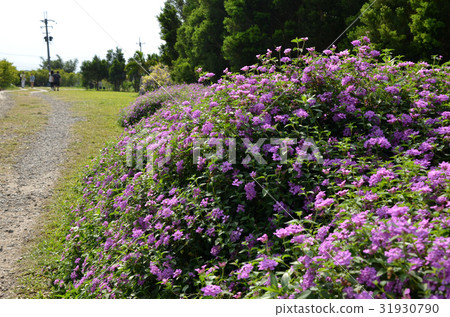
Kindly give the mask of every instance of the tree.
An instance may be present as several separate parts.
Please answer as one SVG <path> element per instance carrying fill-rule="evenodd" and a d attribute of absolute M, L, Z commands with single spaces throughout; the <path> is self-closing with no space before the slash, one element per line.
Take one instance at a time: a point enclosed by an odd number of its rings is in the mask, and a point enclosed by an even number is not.
<path fill-rule="evenodd" d="M 35 71 L 33 71 L 33 73 L 35 76 L 35 87 L 41 86 L 45 86 L 44 87 L 49 85 L 49 74 L 48 69 L 42 69 L 42 68 Z M 63 79 L 62 82 L 65 85 L 66 82 Z M 27 74 L 28 79 L 31 74 Z"/>
<path fill-rule="evenodd" d="M 230 62 L 232 70 L 239 70 L 242 66 L 256 63 L 256 54 L 265 53 L 267 48 L 273 48 L 277 46 L 292 47 L 291 40 L 297 37 L 309 37 L 308 46 L 320 51 L 325 49 L 344 31 L 348 24 L 347 18 L 358 12 L 365 0 L 311 0 L 307 1 L 289 0 L 253 0 L 249 1 L 239 0 L 225 0 L 224 4 L 227 15 L 223 21 L 227 32 L 223 42 L 223 52 L 225 59 Z"/>
<path fill-rule="evenodd" d="M 64 65 L 64 61 L 62 59 L 59 55 L 56 55 L 57 58 L 53 60 L 50 60 L 50 63 L 51 69 L 63 69 Z M 40 67 L 43 69 L 48 69 L 48 60 L 41 57 L 41 63 Z"/>
<path fill-rule="evenodd" d="M 0 88 L 7 88 L 9 87 L 17 81 L 19 74 L 16 68 L 13 64 L 9 62 L 5 59 L 1 60 L 0 61 Z"/>
<path fill-rule="evenodd" d="M 87 88 L 91 85 L 92 82 L 98 91 L 99 86 L 99 82 L 108 77 L 108 64 L 106 60 L 100 59 L 96 54 L 92 60 L 93 61 L 84 61 L 81 66 L 82 81 L 82 85 Z"/>
<path fill-rule="evenodd" d="M 153 54 L 147 54 L 147 58 L 146 65 L 148 67 L 156 65 L 160 63 L 161 61 L 161 56 L 155 53 L 151 53 Z"/>
<path fill-rule="evenodd" d="M 194 73 L 195 66 L 192 65 L 191 61 L 187 58 L 183 58 L 179 57 L 175 62 L 173 70 L 171 74 L 172 77 L 175 82 L 182 83 L 184 82 L 189 83 L 195 82 L 196 80 L 195 71 Z"/>
<path fill-rule="evenodd" d="M 333 42 L 350 24 L 362 6 L 368 0 L 311 0 L 309 1 L 302 1 L 297 10 L 295 18 L 298 23 L 295 31 L 309 38 L 307 45 L 310 47 L 315 47 L 317 51 L 322 51 L 329 47 Z M 336 44 L 343 47 L 347 44 L 341 39 Z"/>
<path fill-rule="evenodd" d="M 326 49 L 346 28 L 353 20 L 361 7 L 367 0 L 214 0 L 167 0 L 159 17 L 161 28 L 161 36 L 166 42 L 161 49 L 164 63 L 173 66 L 172 77 L 177 81 L 192 81 L 196 78 L 194 70 L 199 67 L 219 75 L 225 67 L 230 67 L 234 72 L 243 66 L 255 63 L 257 54 L 265 53 L 268 48 L 272 49 L 277 46 L 292 47 L 291 40 L 297 37 L 309 37 L 308 46 L 314 46 L 318 52 Z M 337 43 L 342 47 L 345 42 L 341 40 Z"/>
<path fill-rule="evenodd" d="M 114 91 L 119 91 L 122 84 L 125 81 L 126 77 L 125 67 L 126 63 L 124 56 L 120 48 L 116 47 L 116 51 L 108 50 L 106 58 L 108 65 L 108 81 L 113 84 Z"/>
<path fill-rule="evenodd" d="M 179 18 L 182 23 L 186 20 L 185 8 L 187 8 L 192 5 L 189 0 L 167 0 L 176 10 L 178 18 Z"/>
<path fill-rule="evenodd" d="M 447 0 L 436 0 L 432 1 L 416 0 L 411 0 L 409 1 L 414 12 L 411 16 L 410 29 L 411 33 L 413 36 L 413 46 L 420 57 L 428 59 L 433 55 L 443 55 L 445 60 L 450 60 L 449 52 L 450 48 L 449 38 L 450 36 L 450 2 Z"/>
<path fill-rule="evenodd" d="M 168 66 L 161 64 L 157 64 L 149 67 L 149 73 L 147 76 L 143 76 L 140 88 L 140 90 L 142 93 L 156 89 L 159 87 L 164 87 L 168 86 L 172 84 L 172 82 Z"/>
<path fill-rule="evenodd" d="M 223 52 L 225 59 L 230 62 L 232 70 L 236 70 L 245 65 L 253 64 L 256 60 L 255 56 L 259 53 L 264 52 L 266 48 L 270 48 L 270 32 L 272 21 L 272 14 L 271 1 L 257 0 L 246 1 L 242 0 L 224 0 L 224 6 L 228 15 L 224 20 L 225 28 L 227 32 L 223 42 Z"/>
<path fill-rule="evenodd" d="M 189 82 L 195 80 L 195 69 L 201 67 L 213 73 L 220 74 L 227 65 L 222 53 L 222 45 L 225 31 L 223 23 L 226 13 L 223 4 L 223 0 L 192 0 L 186 1 L 184 12 L 187 18 L 177 32 L 177 41 L 175 47 L 179 55 L 178 59 L 174 64 L 173 77 L 178 81 L 184 81 Z"/>
<path fill-rule="evenodd" d="M 194 14 L 198 14 L 201 20 L 195 24 L 194 31 L 192 35 L 193 48 L 192 52 L 193 54 L 192 58 L 195 66 L 202 66 L 205 70 L 221 75 L 223 70 L 228 66 L 228 64 L 223 57 L 222 48 L 225 32 L 224 24 L 223 23 L 226 13 L 224 6 L 224 0 L 199 0 L 199 7 L 196 7 Z"/>
<path fill-rule="evenodd" d="M 77 68 L 78 63 L 78 59 L 73 59 L 75 60 L 69 60 L 64 63 L 64 65 L 63 70 L 67 73 L 75 73 L 75 72 Z"/>
<path fill-rule="evenodd" d="M 77 86 L 80 84 L 82 77 L 81 73 L 76 73 L 72 72 L 67 74 L 63 69 L 59 70 L 61 78 L 61 85 L 67 87 L 72 87 Z M 39 69 L 37 70 L 29 71 L 25 72 L 28 79 L 32 72 L 35 76 L 35 87 L 42 86 L 46 86 L 50 83 L 48 82 L 49 78 L 49 73 L 47 69 Z"/>
<path fill-rule="evenodd" d="M 162 61 L 170 67 L 178 57 L 178 53 L 175 48 L 175 46 L 177 39 L 177 32 L 181 24 L 181 20 L 180 14 L 174 4 L 172 4 L 172 1 L 166 1 L 163 9 L 161 13 L 157 16 L 160 26 L 160 30 L 161 39 L 166 42 L 160 46 L 160 52 Z"/>
<path fill-rule="evenodd" d="M 404 55 L 407 59 L 415 61 L 420 60 L 430 60 L 431 54 L 444 55 L 444 59 L 449 60 L 450 44 L 448 40 L 450 33 L 450 2 L 447 0 L 434 0 L 430 1 L 422 0 L 378 0 L 361 18 L 361 23 L 355 30 L 349 33 L 349 39 L 354 39 L 360 36 L 368 36 L 376 46 L 379 49 L 389 48 L 394 50 L 394 55 Z M 369 5 L 369 2 L 362 7 L 361 11 L 366 10 Z"/>
<path fill-rule="evenodd" d="M 56 69 L 63 70 L 67 73 L 70 73 L 75 72 L 78 64 L 78 59 L 76 59 L 65 61 L 58 55 L 55 56 L 57 57 L 55 60 L 51 60 L 50 63 L 52 69 Z M 43 69 L 48 69 L 48 61 L 42 57 L 41 58 L 41 63 L 40 67 Z"/>
<path fill-rule="evenodd" d="M 151 66 L 157 65 L 160 59 L 159 55 L 155 54 L 147 54 L 147 59 L 145 58 L 143 53 L 139 51 L 136 51 L 133 57 L 129 59 L 127 65 L 126 63 L 125 69 L 128 79 L 132 82 L 133 86 L 135 92 L 139 92 L 141 81 L 142 76 L 149 75 Z"/>
<path fill-rule="evenodd" d="M 89 88 L 90 85 L 93 80 L 94 76 L 93 67 L 92 68 L 92 63 L 93 62 L 85 60 L 87 61 L 83 61 L 80 68 L 80 71 L 82 75 L 82 86 L 86 88 Z"/>
<path fill-rule="evenodd" d="M 133 57 L 129 59 L 127 65 L 125 66 L 125 70 L 129 80 L 133 83 L 133 87 L 135 92 L 139 92 L 139 89 L 141 78 L 144 75 L 148 72 L 147 68 L 147 64 L 144 56 L 142 52 L 138 51 L 136 51 Z"/>

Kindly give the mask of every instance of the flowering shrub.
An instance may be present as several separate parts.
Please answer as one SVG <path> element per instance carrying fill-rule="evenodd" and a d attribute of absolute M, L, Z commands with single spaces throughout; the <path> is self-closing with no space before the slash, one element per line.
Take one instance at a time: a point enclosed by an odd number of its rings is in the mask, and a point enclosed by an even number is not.
<path fill-rule="evenodd" d="M 224 72 L 223 78 L 182 103 L 165 100 L 148 112 L 144 111 L 162 91 L 141 97 L 126 112 L 125 130 L 119 141 L 106 148 L 85 172 L 81 201 L 73 210 L 75 221 L 66 238 L 66 248 L 54 280 L 55 296 L 94 298 L 98 297 L 183 298 L 213 297 L 218 298 L 450 298 L 450 165 L 449 161 L 450 115 L 448 98 L 449 68 L 394 60 L 371 49 L 368 39 L 353 42 L 355 52 L 327 50 L 320 54 L 311 49 L 302 55 L 300 48 L 270 51 L 259 57 L 261 63 L 242 68 L 243 73 Z M 207 81 L 212 76 L 206 73 L 199 81 Z"/>
<path fill-rule="evenodd" d="M 143 76 L 142 79 L 140 89 L 143 92 L 151 91 L 156 89 L 160 87 L 164 87 L 172 84 L 172 80 L 171 80 L 169 68 L 166 65 L 160 64 L 149 67 L 149 75 Z"/>
<path fill-rule="evenodd" d="M 176 85 L 164 87 L 153 91 L 149 91 L 137 98 L 134 103 L 131 104 L 122 110 L 119 117 L 119 122 L 121 126 L 133 125 L 140 121 L 143 117 L 147 117 L 153 114 L 158 109 L 162 107 L 169 107 L 173 105 L 180 105 L 184 102 L 195 102 L 204 96 L 204 94 L 209 92 L 210 90 L 202 85 L 196 84 L 192 84 L 188 85 L 184 84 L 185 85 Z"/>

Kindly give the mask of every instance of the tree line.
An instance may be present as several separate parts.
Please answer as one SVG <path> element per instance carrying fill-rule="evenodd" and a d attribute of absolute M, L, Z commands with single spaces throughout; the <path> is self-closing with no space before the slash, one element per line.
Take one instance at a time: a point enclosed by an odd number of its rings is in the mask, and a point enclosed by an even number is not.
<path fill-rule="evenodd" d="M 131 87 L 137 92 L 139 89 L 141 77 L 147 73 L 150 67 L 156 65 L 159 61 L 159 56 L 156 54 L 148 54 L 146 57 L 141 51 L 136 51 L 133 57 L 126 62 L 124 55 L 121 49 L 117 47 L 115 50 L 108 50 L 105 59 L 101 59 L 99 56 L 95 55 L 91 61 L 84 61 L 81 66 L 82 84 L 85 87 L 89 87 L 99 89 L 103 87 L 102 83 L 105 79 L 111 84 L 113 90 L 118 91 L 122 88 L 126 90 Z M 127 85 L 124 85 L 127 79 Z"/>
<path fill-rule="evenodd" d="M 256 55 L 265 53 L 266 49 L 281 46 L 285 48 L 293 46 L 292 40 L 301 37 L 308 37 L 307 47 L 313 47 L 319 52 L 327 48 L 337 39 L 336 44 L 338 49 L 350 48 L 351 41 L 363 36 L 368 36 L 377 49 L 392 49 L 393 56 L 402 55 L 406 60 L 416 61 L 421 60 L 430 61 L 433 55 L 444 61 L 449 61 L 450 43 L 450 0 L 349 0 L 166 0 L 157 18 L 160 26 L 160 36 L 164 43 L 160 47 L 159 54 L 144 54 L 138 50 L 127 62 L 121 49 L 107 50 L 105 59 L 95 55 L 92 60 L 83 61 L 79 73 L 75 73 L 79 60 L 64 61 L 58 54 L 56 59 L 51 61 L 51 68 L 61 72 L 63 85 L 113 89 L 138 91 L 144 75 L 153 67 L 161 78 L 166 78 L 166 74 L 159 74 L 170 70 L 171 82 L 195 82 L 198 76 L 195 70 L 199 68 L 219 75 L 226 67 L 235 72 L 246 65 L 250 65 L 256 62 Z M 37 85 L 44 85 L 48 82 L 47 61 L 42 58 L 41 70 L 35 71 Z M 0 66 L 0 73 L 13 79 L 13 83 L 19 84 L 19 75 L 6 69 L 10 67 L 5 60 Z M 356 20 L 347 32 L 342 32 Z"/>
<path fill-rule="evenodd" d="M 292 47 L 291 40 L 298 37 L 309 37 L 308 46 L 320 51 L 325 49 L 363 12 L 362 16 L 336 44 L 339 49 L 349 48 L 351 41 L 363 36 L 368 36 L 378 49 L 391 48 L 394 55 L 402 55 L 409 60 L 430 60 L 432 55 L 444 55 L 445 60 L 449 60 L 450 43 L 448 39 L 450 35 L 450 0 L 378 0 L 374 3 L 366 0 L 184 0 L 167 0 L 158 16 L 163 44 L 160 48 L 161 61 L 171 67 L 173 80 L 180 82 L 190 82 L 195 80 L 195 71 L 198 67 L 219 74 L 227 67 L 234 71 L 256 62 L 256 54 L 265 52 L 267 48 L 273 48 L 277 46 Z"/>
<path fill-rule="evenodd" d="M 6 60 L 7 59 L 0 60 L 0 89 L 9 88 L 11 85 L 16 86 L 20 86 L 20 75 L 23 71 L 25 75 L 27 84 L 29 83 L 32 73 L 35 77 L 34 86 L 38 87 L 41 86 L 48 86 L 49 80 L 48 61 L 41 57 L 41 64 L 39 69 L 35 70 L 19 70 L 11 63 Z M 76 72 L 78 61 L 77 59 L 65 61 L 58 55 L 56 55 L 56 59 L 50 61 L 51 68 L 55 71 L 59 71 L 61 76 L 61 81 L 62 85 L 70 87 L 79 86 L 81 83 L 82 74 Z"/>
<path fill-rule="evenodd" d="M 60 72 L 62 85 L 68 87 L 80 86 L 97 89 L 104 88 L 115 90 L 117 91 L 122 90 L 128 91 L 130 90 L 139 91 L 142 76 L 148 74 L 154 67 L 160 78 L 161 76 L 160 72 L 162 71 L 168 74 L 167 68 L 160 66 L 156 67 L 160 60 L 159 54 L 148 54 L 145 56 L 141 51 L 136 51 L 133 57 L 126 61 L 123 52 L 120 48 L 107 50 L 106 57 L 103 59 L 96 55 L 90 60 L 83 61 L 79 72 L 76 72 L 78 64 L 78 59 L 64 61 L 58 54 L 55 59 L 50 60 L 50 69 Z M 30 71 L 20 71 L 11 63 L 6 60 L 0 60 L 0 88 L 9 88 L 11 85 L 20 86 L 20 74 L 24 72 L 28 83 L 32 73 L 35 77 L 35 86 L 48 86 L 49 78 L 49 65 L 47 60 L 41 57 L 41 64 L 39 69 Z"/>

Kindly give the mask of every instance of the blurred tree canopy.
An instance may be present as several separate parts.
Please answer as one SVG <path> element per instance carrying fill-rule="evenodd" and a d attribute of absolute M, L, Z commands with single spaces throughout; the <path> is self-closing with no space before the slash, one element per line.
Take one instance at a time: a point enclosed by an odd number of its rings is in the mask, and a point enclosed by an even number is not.
<path fill-rule="evenodd" d="M 403 55 L 406 59 L 414 61 L 421 60 L 430 60 L 432 55 L 443 55 L 445 61 L 450 59 L 450 1 L 446 0 L 378 0 L 361 18 L 360 24 L 353 30 L 349 32 L 349 38 L 355 38 L 366 35 L 375 43 L 378 49 L 390 48 L 394 50 L 394 54 L 399 55 Z M 365 10 L 370 3 L 366 3 L 361 9 L 361 11 Z"/>
<path fill-rule="evenodd" d="M 136 51 L 133 57 L 129 59 L 125 67 L 125 70 L 129 81 L 132 82 L 133 88 L 135 92 L 138 92 L 141 84 L 141 78 L 149 73 L 151 67 L 159 63 L 160 57 L 156 54 L 148 54 L 146 59 L 142 52 Z"/>
<path fill-rule="evenodd" d="M 14 65 L 5 59 L 2 60 L 0 60 L 0 89 L 8 88 L 9 87 L 17 82 L 19 78 L 19 73 Z"/>
<path fill-rule="evenodd" d="M 175 48 L 177 37 L 177 31 L 181 24 L 181 17 L 179 12 L 177 11 L 176 4 L 173 4 L 172 1 L 166 1 L 163 10 L 161 14 L 157 16 L 160 26 L 160 32 L 161 38 L 165 43 L 161 45 L 161 59 L 166 65 L 171 66 L 173 62 L 178 58 L 178 53 Z"/>
<path fill-rule="evenodd" d="M 82 85 L 87 88 L 92 84 L 96 87 L 97 91 L 99 88 L 99 84 L 102 80 L 107 78 L 108 74 L 108 62 L 104 59 L 100 59 L 96 54 L 91 61 L 83 61 L 81 67 L 82 81 Z"/>
<path fill-rule="evenodd" d="M 106 59 L 108 66 L 108 75 L 107 79 L 113 86 L 114 91 L 119 91 L 122 84 L 126 78 L 126 74 L 125 70 L 126 62 L 123 52 L 120 48 L 116 47 L 116 50 L 108 50 L 106 57 Z"/>
<path fill-rule="evenodd" d="M 78 59 L 76 59 L 65 61 L 58 55 L 55 56 L 58 57 L 54 60 L 50 60 L 51 69 L 54 70 L 58 69 L 59 70 L 63 70 L 67 73 L 73 73 L 76 71 L 78 63 Z M 43 69 L 48 69 L 48 61 L 42 57 L 41 58 L 41 63 L 40 67 Z"/>

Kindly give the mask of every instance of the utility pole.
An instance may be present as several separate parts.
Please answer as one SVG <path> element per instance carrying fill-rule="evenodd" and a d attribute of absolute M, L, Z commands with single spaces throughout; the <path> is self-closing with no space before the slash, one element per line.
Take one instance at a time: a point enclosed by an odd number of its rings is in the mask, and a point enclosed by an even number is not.
<path fill-rule="evenodd" d="M 48 29 L 48 23 L 49 21 L 54 22 L 56 21 L 47 19 L 47 12 L 44 12 L 44 20 L 40 20 L 45 24 L 45 32 L 46 36 L 44 38 L 47 44 L 47 54 L 48 60 L 47 58 L 48 66 L 48 70 L 51 71 L 50 58 L 50 54 L 49 43 L 53 40 L 53 36 L 49 36 Z M 52 27 L 51 25 L 50 27 Z"/>
<path fill-rule="evenodd" d="M 135 44 L 138 44 L 140 48 L 140 52 L 142 52 L 142 44 L 147 44 L 145 43 L 141 43 L 140 36 L 139 38 L 139 42 Z"/>

